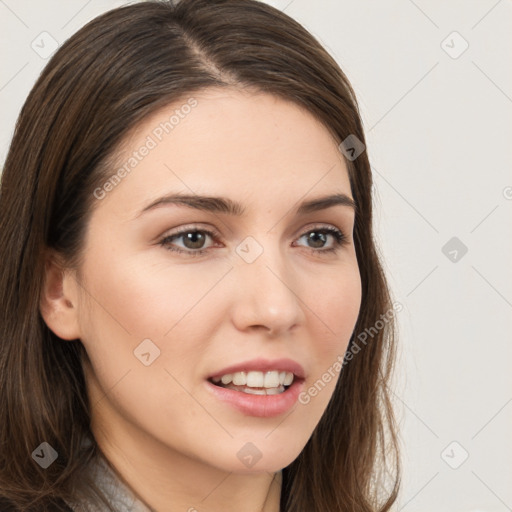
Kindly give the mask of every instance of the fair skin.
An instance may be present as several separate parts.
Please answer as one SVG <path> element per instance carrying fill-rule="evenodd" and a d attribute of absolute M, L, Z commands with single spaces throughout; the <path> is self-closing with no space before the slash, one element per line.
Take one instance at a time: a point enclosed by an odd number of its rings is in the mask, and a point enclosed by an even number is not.
<path fill-rule="evenodd" d="M 295 211 L 302 202 L 337 193 L 352 197 L 346 164 L 328 130 L 308 112 L 275 96 L 223 89 L 194 94 L 198 104 L 137 165 L 112 191 L 96 203 L 87 231 L 84 259 L 78 276 L 74 270 L 61 271 L 50 261 L 41 310 L 46 323 L 62 340 L 82 340 L 91 363 L 84 367 L 91 407 L 92 429 L 99 447 L 131 490 L 148 506 L 160 512 L 196 511 L 278 512 L 282 469 L 296 459 L 312 434 L 331 398 L 337 379 L 332 379 L 308 404 L 296 403 L 288 412 L 268 418 L 243 413 L 213 396 L 207 389 L 207 377 L 227 366 L 256 358 L 289 358 L 301 364 L 305 373 L 303 391 L 313 385 L 346 350 L 358 316 L 361 299 L 361 283 L 353 240 L 354 209 L 343 203 L 299 215 Z M 148 204 L 169 193 L 227 197 L 246 208 L 242 216 L 168 204 L 140 213 Z M 153 113 L 126 142 L 118 159 L 122 165 L 146 140 L 185 101 Z M 166 243 L 187 253 L 172 252 L 159 242 L 182 229 L 216 231 L 217 239 L 205 234 L 204 245 L 189 243 L 184 235 Z M 133 352 L 147 338 L 160 349 L 160 355 L 146 367 Z M 250 235 L 264 251 L 249 264 L 235 248 Z M 262 456 L 252 467 L 245 466 L 236 453 L 250 441 Z M 345 242 L 339 247 L 330 233 L 311 238 L 308 232 L 332 227 L 344 233 Z M 322 249 L 333 247 L 337 250 L 322 254 Z M 207 252 L 192 257 L 200 248 Z"/>

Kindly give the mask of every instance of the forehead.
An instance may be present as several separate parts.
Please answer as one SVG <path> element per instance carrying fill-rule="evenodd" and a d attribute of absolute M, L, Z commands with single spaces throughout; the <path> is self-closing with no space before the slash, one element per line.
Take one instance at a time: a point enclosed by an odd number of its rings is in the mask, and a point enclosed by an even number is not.
<path fill-rule="evenodd" d="M 286 196 L 297 200 L 309 194 L 338 191 L 351 195 L 346 163 L 328 129 L 310 113 L 294 103 L 266 93 L 242 91 L 231 89 L 209 89 L 192 94 L 158 110 L 138 125 L 124 141 L 118 154 L 116 164 L 108 171 L 122 176 L 109 196 L 125 197 L 123 203 L 138 207 L 149 198 L 172 191 L 221 195 L 265 196 L 267 201 L 282 201 Z"/>

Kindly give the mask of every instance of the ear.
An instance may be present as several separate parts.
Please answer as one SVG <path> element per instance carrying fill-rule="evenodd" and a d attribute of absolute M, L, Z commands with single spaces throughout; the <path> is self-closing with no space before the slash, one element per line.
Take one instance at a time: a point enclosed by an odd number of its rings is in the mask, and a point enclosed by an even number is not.
<path fill-rule="evenodd" d="M 66 340 L 75 340 L 80 338 L 79 322 L 77 305 L 78 303 L 78 285 L 73 271 L 67 269 L 62 265 L 58 256 L 54 253 L 48 253 L 45 259 L 44 284 L 41 291 L 40 302 L 40 311 L 43 318 L 49 329 L 53 332 L 60 338 Z"/>

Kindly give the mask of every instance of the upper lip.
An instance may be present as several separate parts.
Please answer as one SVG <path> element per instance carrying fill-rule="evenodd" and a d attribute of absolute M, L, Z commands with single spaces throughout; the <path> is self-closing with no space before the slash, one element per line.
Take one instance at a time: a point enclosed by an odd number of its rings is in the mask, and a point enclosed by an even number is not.
<path fill-rule="evenodd" d="M 244 371 L 260 371 L 264 372 L 273 370 L 293 373 L 298 378 L 304 379 L 305 375 L 303 367 L 297 362 L 287 358 L 271 360 L 267 359 L 256 359 L 231 365 L 213 373 L 208 377 L 209 379 Z"/>

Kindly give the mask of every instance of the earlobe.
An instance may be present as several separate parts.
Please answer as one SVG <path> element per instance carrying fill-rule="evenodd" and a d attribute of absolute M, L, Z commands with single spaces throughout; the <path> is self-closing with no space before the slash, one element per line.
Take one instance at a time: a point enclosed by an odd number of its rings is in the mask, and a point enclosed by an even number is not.
<path fill-rule="evenodd" d="M 60 265 L 55 257 L 50 255 L 45 261 L 44 280 L 40 298 L 40 312 L 46 324 L 50 330 L 60 338 L 66 340 L 74 340 L 80 338 L 77 303 L 77 290 L 76 281 L 71 271 L 67 270 L 61 265 Z"/>

